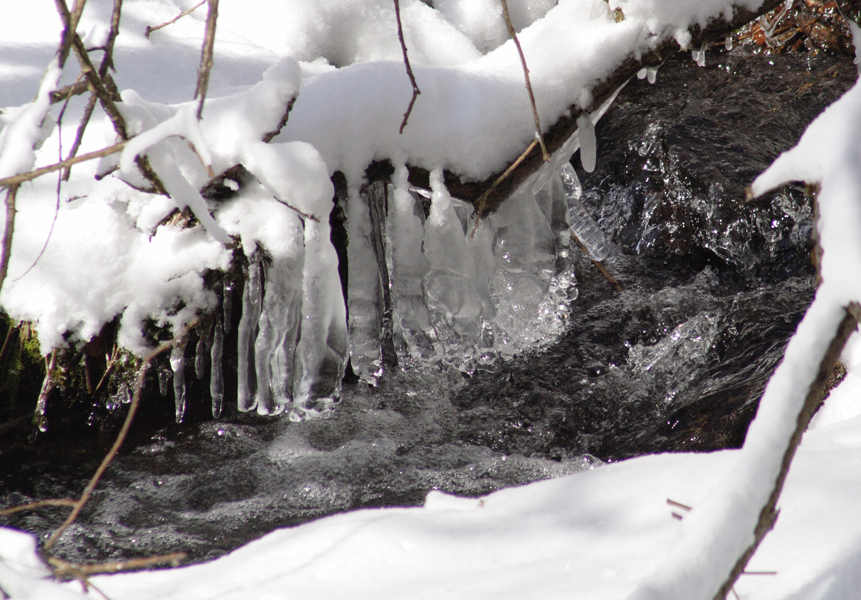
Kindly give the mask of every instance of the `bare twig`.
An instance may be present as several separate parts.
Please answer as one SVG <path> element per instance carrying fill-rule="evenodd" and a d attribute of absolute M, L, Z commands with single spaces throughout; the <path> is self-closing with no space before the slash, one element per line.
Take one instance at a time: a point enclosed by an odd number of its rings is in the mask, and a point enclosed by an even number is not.
<path fill-rule="evenodd" d="M 145 32 L 145 37 L 148 38 L 151 33 L 172 24 L 177 21 L 181 18 L 189 14 L 194 11 L 201 6 L 206 3 L 207 0 L 202 0 L 201 2 L 189 9 L 181 13 L 176 17 L 157 26 L 153 27 L 147 26 Z"/>
<path fill-rule="evenodd" d="M 319 223 L 320 219 L 314 215 L 305 212 L 278 198 L 274 196 L 273 197 L 275 200 L 288 208 L 292 210 L 305 219 L 307 219 Z"/>
<path fill-rule="evenodd" d="M 745 568 L 747 564 L 766 535 L 773 528 L 778 516 L 777 504 L 793 458 L 810 421 L 824 398 L 827 384 L 847 339 L 857 329 L 861 308 L 858 304 L 852 303 L 846 309 L 846 313 L 838 327 L 827 350 L 821 360 L 817 376 L 810 386 L 802 408 L 797 418 L 796 427 L 785 449 L 780 469 L 768 500 L 761 510 L 754 532 L 754 540 L 739 558 L 719 590 L 714 596 L 714 600 L 724 600 Z"/>
<path fill-rule="evenodd" d="M 63 32 L 59 49 L 57 54 L 59 61 L 59 68 L 61 69 L 65 66 L 65 62 L 72 47 L 74 40 L 77 36 L 76 30 L 86 2 L 86 0 L 76 0 L 72 10 L 69 10 L 64 0 L 55 0 L 55 4 L 57 8 L 64 26 Z"/>
<path fill-rule="evenodd" d="M 116 440 L 86 487 L 71 513 L 60 527 L 54 531 L 43 547 L 43 552 L 49 551 L 64 532 L 76 519 L 102 475 L 119 450 L 127 435 L 139 404 L 146 374 L 153 360 L 163 352 L 171 348 L 188 333 L 188 331 L 198 324 L 199 319 L 195 318 L 187 325 L 171 340 L 162 344 L 144 358 L 137 377 L 134 392 L 126 418 Z"/>
<path fill-rule="evenodd" d="M 167 564 L 175 567 L 188 556 L 183 552 L 133 559 L 108 563 L 92 564 L 88 565 L 72 563 L 53 557 L 46 559 L 54 568 L 54 574 L 58 577 L 74 577 L 78 579 L 84 579 L 91 575 L 133 570 L 146 568 L 158 565 Z"/>
<path fill-rule="evenodd" d="M 402 134 L 407 123 L 417 97 L 421 92 L 416 81 L 409 61 L 407 49 L 405 41 L 400 13 L 400 7 L 399 0 L 394 0 L 395 13 L 398 27 L 398 35 L 402 50 L 404 63 L 412 86 L 412 96 L 407 110 L 404 115 L 403 120 L 400 126 L 399 133 Z"/>
<path fill-rule="evenodd" d="M 202 117 L 203 108 L 206 96 L 211 69 L 213 65 L 213 52 L 218 14 L 218 0 L 208 0 L 209 10 L 206 25 L 204 40 L 201 53 L 201 61 L 198 73 L 198 79 L 196 88 L 194 98 L 199 100 L 197 115 L 199 121 Z"/>
<path fill-rule="evenodd" d="M 588 250 L 586 247 L 573 231 L 571 231 L 571 238 L 581 249 L 586 256 L 591 260 L 593 264 L 611 285 L 620 293 L 624 291 L 624 287 L 611 275 L 602 262 L 592 259 Z M 673 503 L 669 499 L 667 503 Z"/>
<path fill-rule="evenodd" d="M 103 82 L 90 60 L 86 50 L 79 36 L 75 34 L 72 41 L 72 46 L 88 82 L 97 95 L 100 103 L 111 121 L 114 128 L 121 140 L 126 142 L 129 138 L 124 118 L 117 108 L 116 103 L 120 98 L 111 78 L 106 74 Z M 137 156 L 135 161 L 142 174 L 152 185 L 155 192 L 162 195 L 169 196 L 163 184 L 145 156 Z M 66 21 L 68 12 L 65 0 L 55 0 L 57 6 Z"/>
<path fill-rule="evenodd" d="M 668 498 L 665 502 L 669 505 L 672 506 L 688 511 L 692 510 L 692 507 Z"/>
<path fill-rule="evenodd" d="M 59 212 L 61 197 L 61 189 L 63 178 L 61 174 L 57 181 L 55 210 L 49 231 L 41 249 L 37 256 L 30 266 L 19 276 L 11 281 L 17 281 L 25 276 L 36 266 L 46 250 L 56 224 Z M 62 162 L 62 121 L 71 97 L 70 95 L 65 101 L 63 106 L 57 119 L 58 142 L 58 157 Z M 76 85 L 83 77 L 83 73 L 80 73 L 74 85 Z"/>
<path fill-rule="evenodd" d="M 84 133 L 94 110 L 97 101 L 97 97 L 95 94 L 91 94 L 89 98 L 80 122 L 76 133 L 76 137 L 71 148 L 68 158 L 74 157 L 81 145 Z M 71 168 L 67 167 L 62 177 L 67 182 L 70 176 Z"/>
<path fill-rule="evenodd" d="M 529 76 L 529 71 L 523 51 L 510 18 L 506 0 L 500 0 L 503 10 L 504 17 L 509 34 L 512 37 L 520 58 L 524 75 L 525 82 L 529 97 L 535 124 L 535 137 L 541 147 L 543 160 L 549 161 L 550 157 L 544 142 L 534 96 Z"/>
<path fill-rule="evenodd" d="M 2 256 L 0 256 L 0 290 L 2 290 L 3 284 L 7 275 L 12 246 L 12 242 L 14 231 L 14 224 L 16 212 L 16 197 L 18 189 L 18 184 L 11 184 L 8 189 L 5 202 L 6 206 L 6 221 L 0 251 L 2 251 Z"/>
<path fill-rule="evenodd" d="M 485 209 L 485 205 L 488 198 L 496 189 L 526 158 L 536 146 L 539 140 L 533 140 L 523 153 L 510 165 L 476 201 L 476 219 L 470 237 L 474 236 L 483 213 Z"/>
<path fill-rule="evenodd" d="M 74 506 L 77 504 L 77 500 L 68 499 L 48 499 L 17 506 L 1 510 L 0 511 L 0 516 L 4 516 L 28 510 L 39 508 L 45 506 Z"/>
<path fill-rule="evenodd" d="M 51 104 L 55 104 L 64 101 L 73 96 L 81 95 L 89 90 L 89 84 L 85 81 L 79 81 L 74 84 L 70 84 L 50 93 Z"/>
<path fill-rule="evenodd" d="M 122 141 L 109 147 L 69 159 L 24 173 L 9 177 L 0 179 L 0 187 L 16 187 L 23 183 L 37 178 L 41 176 L 64 168 L 71 165 L 106 156 L 122 151 L 128 141 Z"/>
<path fill-rule="evenodd" d="M 114 0 L 109 36 L 104 48 L 104 55 L 98 71 L 100 81 L 105 82 L 109 71 L 113 66 L 113 53 L 116 37 L 118 36 L 122 5 L 122 0 Z M 67 158 L 76 156 L 82 142 L 84 134 L 93 113 L 97 99 L 96 94 L 91 94 L 78 127 L 75 140 Z M 67 181 L 70 177 L 71 167 L 67 167 L 63 175 L 63 180 Z M 89 82 L 86 87 L 89 89 Z"/>

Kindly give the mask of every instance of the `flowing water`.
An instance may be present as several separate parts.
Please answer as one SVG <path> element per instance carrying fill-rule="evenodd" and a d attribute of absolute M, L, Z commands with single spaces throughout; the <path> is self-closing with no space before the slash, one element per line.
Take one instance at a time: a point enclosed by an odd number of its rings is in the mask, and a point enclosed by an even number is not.
<path fill-rule="evenodd" d="M 410 191 L 403 185 L 378 190 L 404 213 L 390 224 L 387 265 L 398 278 L 388 287 L 357 293 L 352 333 L 372 331 L 372 343 L 354 349 L 357 377 L 346 379 L 338 406 L 329 418 L 300 421 L 238 413 L 227 404 L 237 388 L 235 360 L 225 355 L 224 381 L 188 350 L 171 357 L 170 365 L 188 381 L 163 381 L 168 397 L 150 399 L 142 412 L 183 412 L 185 424 L 139 430 L 106 474 L 85 510 L 57 547 L 60 555 L 79 562 L 186 550 L 196 560 L 213 558 L 274 528 L 360 507 L 419 504 L 431 488 L 470 495 L 591 468 L 604 462 L 656 451 L 707 450 L 740 445 L 764 385 L 814 292 L 811 201 L 797 185 L 747 204 L 743 188 L 781 151 L 794 144 L 806 124 L 853 82 L 855 69 L 850 60 L 823 57 L 757 56 L 738 50 L 706 55 L 706 68 L 697 68 L 686 55 L 671 59 L 652 77 L 630 83 L 597 126 L 597 165 L 592 173 L 567 168 L 552 185 L 567 201 L 575 227 L 592 256 L 560 243 L 552 203 L 533 200 L 529 207 L 491 217 L 493 257 L 509 266 L 487 271 L 486 290 L 474 284 L 487 249 L 472 252 L 472 264 L 451 266 L 451 233 L 467 225 L 463 208 L 442 189 Z M 40 498 L 76 496 L 94 467 L 95 455 L 63 445 L 11 445 L 0 454 L 0 504 L 12 505 Z M 428 307 L 411 311 L 416 261 L 406 227 L 425 227 L 425 265 L 420 268 Z M 69 510 L 52 508 L 4 518 L 3 523 L 45 535 Z M 393 318 L 401 366 L 378 374 L 385 362 L 386 340 L 379 341 L 388 318 Z M 234 291 L 234 310 L 274 310 L 262 291 Z M 272 345 L 244 334 L 245 354 L 277 362 Z M 505 233 L 511 223 L 539 222 L 543 212 L 547 237 Z M 238 340 L 235 328 L 197 343 L 198 352 Z M 600 259 L 624 289 L 618 292 L 594 267 L 590 258 Z M 389 290 L 395 313 L 387 316 L 373 303 Z M 221 420 L 207 419 L 210 388 L 216 398 Z M 253 277 L 267 277 L 272 266 L 252 261 Z M 247 409 L 255 402 L 250 389 L 244 391 Z M 539 301 L 527 289 L 544 285 Z M 264 406 L 278 407 L 277 389 Z M 361 247 L 370 258 L 374 238 Z M 170 401 L 170 386 L 177 389 L 175 406 Z M 207 385 L 195 384 L 195 369 Z"/>

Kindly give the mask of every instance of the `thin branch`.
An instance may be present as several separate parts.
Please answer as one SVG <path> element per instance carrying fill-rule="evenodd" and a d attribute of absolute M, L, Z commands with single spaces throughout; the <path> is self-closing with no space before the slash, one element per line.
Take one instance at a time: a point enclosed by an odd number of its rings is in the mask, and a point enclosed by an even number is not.
<path fill-rule="evenodd" d="M 145 32 L 145 37 L 149 38 L 150 33 L 158 30 L 176 22 L 181 18 L 189 14 L 194 11 L 201 6 L 206 3 L 207 0 L 203 0 L 193 7 L 179 14 L 178 16 L 155 27 L 147 26 Z"/>
<path fill-rule="evenodd" d="M 96 94 L 92 93 L 89 98 L 80 122 L 76 133 L 76 137 L 71 148 L 68 158 L 73 158 L 76 154 L 81 145 L 84 133 L 95 108 L 96 103 L 98 99 Z M 70 176 L 71 168 L 67 167 L 63 175 L 63 180 L 68 181 Z"/>
<path fill-rule="evenodd" d="M 121 17 L 122 4 L 123 0 L 114 0 L 111 21 L 111 25 L 107 42 L 104 48 L 104 55 L 99 70 L 99 77 L 104 80 L 108 73 L 108 69 L 113 69 L 113 52 L 116 38 L 119 34 L 119 28 Z"/>
<path fill-rule="evenodd" d="M 576 235 L 572 230 L 571 232 L 571 239 L 578 244 L 584 254 L 591 260 L 593 264 L 611 285 L 620 293 L 624 291 L 624 287 L 611 275 L 602 262 L 592 259 L 588 249 Z M 673 502 L 669 500 L 666 502 L 670 503 Z"/>
<path fill-rule="evenodd" d="M 0 187 L 16 187 L 23 183 L 37 178 L 41 176 L 64 168 L 75 164 L 102 157 L 122 151 L 128 141 L 122 141 L 106 148 L 69 159 L 24 173 L 1 179 L 0 180 Z"/>
<path fill-rule="evenodd" d="M 61 189 L 63 178 L 62 174 L 58 177 L 56 189 L 56 199 L 55 210 L 49 231 L 41 249 L 37 256 L 30 266 L 19 276 L 11 281 L 17 281 L 25 276 L 36 266 L 46 250 L 53 233 L 58 217 L 61 199 Z M 70 95 L 65 101 L 57 119 L 58 143 L 58 156 L 61 161 L 63 160 L 62 151 L 62 123 L 65 112 L 69 104 Z M 76 85 L 83 77 L 83 73 L 80 73 L 74 85 Z"/>
<path fill-rule="evenodd" d="M 0 511 L 0 516 L 4 516 L 28 510 L 39 508 L 45 506 L 75 506 L 78 501 L 70 499 L 50 499 L 46 500 L 38 501 L 1 510 Z"/>
<path fill-rule="evenodd" d="M 292 210 L 305 219 L 311 220 L 318 223 L 321 222 L 319 218 L 312 214 L 306 213 L 286 202 L 274 196 L 273 197 L 275 200 L 288 208 Z"/>
<path fill-rule="evenodd" d="M 399 134 L 402 134 L 407 123 L 417 97 L 421 92 L 416 81 L 409 61 L 407 49 L 405 41 L 400 13 L 400 7 L 399 0 L 394 0 L 395 13 L 398 27 L 398 35 L 402 50 L 404 62 L 410 82 L 412 86 L 412 96 L 407 110 L 404 115 L 403 120 L 400 126 Z"/>
<path fill-rule="evenodd" d="M 113 66 L 113 51 L 116 38 L 119 33 L 119 25 L 123 0 L 114 0 L 114 4 L 111 19 L 111 25 L 107 42 L 103 48 L 104 54 L 98 71 L 100 81 L 105 82 L 109 71 Z M 75 157 L 82 143 L 84 134 L 92 116 L 97 99 L 96 95 L 91 94 L 86 106 L 77 130 L 75 140 L 67 158 Z M 71 167 L 65 169 L 63 180 L 68 181 L 70 177 Z M 86 87 L 89 89 L 89 82 Z M 83 71 L 79 78 L 83 76 Z"/>
<path fill-rule="evenodd" d="M 2 256 L 0 256 L 0 290 L 2 290 L 3 284 L 7 275 L 9 262 L 11 254 L 16 209 L 15 205 L 18 188 L 18 184 L 12 184 L 8 189 L 5 202 L 6 206 L 6 221 L 0 251 L 2 251 Z"/>
<path fill-rule="evenodd" d="M 198 73 L 198 79 L 194 97 L 195 99 L 199 98 L 199 103 L 197 113 L 198 121 L 202 118 L 203 108 L 207 92 L 210 74 L 213 63 L 213 52 L 218 14 L 218 0 L 208 0 L 209 8 L 203 45 L 201 53 L 201 61 Z"/>
<path fill-rule="evenodd" d="M 857 303 L 851 303 L 836 331 L 828 348 L 821 360 L 817 377 L 811 384 L 801 410 L 797 418 L 796 427 L 789 441 L 783 456 L 781 467 L 768 500 L 761 510 L 754 532 L 754 540 L 739 558 L 727 578 L 714 597 L 714 600 L 724 600 L 744 570 L 747 564 L 766 535 L 773 528 L 778 516 L 777 504 L 793 458 L 810 421 L 824 398 L 828 382 L 845 344 L 851 334 L 857 329 L 861 308 Z"/>
<path fill-rule="evenodd" d="M 520 58 L 534 119 L 535 127 L 535 136 L 541 148 L 543 160 L 546 162 L 550 160 L 550 156 L 545 145 L 542 133 L 538 114 L 534 96 L 529 76 L 529 72 L 523 51 L 510 18 L 506 0 L 500 0 L 503 10 L 504 19 L 510 36 L 512 37 Z"/>
<path fill-rule="evenodd" d="M 116 562 L 85 565 L 72 563 L 53 557 L 46 559 L 54 568 L 54 574 L 58 577 L 64 577 L 69 576 L 81 579 L 91 575 L 117 572 L 141 569 L 164 564 L 169 564 L 174 567 L 178 566 L 188 555 L 182 552 L 143 558 L 139 558 Z"/>
<path fill-rule="evenodd" d="M 89 90 L 89 84 L 85 81 L 79 81 L 74 84 L 70 84 L 52 92 L 51 91 L 50 97 L 51 103 L 54 104 L 64 101 L 71 97 L 83 94 Z"/>
<path fill-rule="evenodd" d="M 517 168 L 526 158 L 538 143 L 538 139 L 532 141 L 525 151 L 510 165 L 476 201 L 476 219 L 470 237 L 474 236 L 481 218 L 485 209 L 485 205 L 488 198 L 504 180 L 514 172 Z"/>
<path fill-rule="evenodd" d="M 86 487 L 71 513 L 60 527 L 54 531 L 43 547 L 43 552 L 49 551 L 64 532 L 76 519 L 104 472 L 119 450 L 127 435 L 139 404 L 146 374 L 153 360 L 164 351 L 170 349 L 194 327 L 198 324 L 199 319 L 195 318 L 187 325 L 172 340 L 163 343 L 148 355 L 144 359 L 137 376 L 134 392 L 126 418 L 115 442 Z"/>
<path fill-rule="evenodd" d="M 60 46 L 57 53 L 60 70 L 64 67 L 70 51 L 77 35 L 76 30 L 86 2 L 86 0 L 76 0 L 72 11 L 69 10 L 64 0 L 55 0 L 55 4 L 62 20 L 64 27 Z"/>

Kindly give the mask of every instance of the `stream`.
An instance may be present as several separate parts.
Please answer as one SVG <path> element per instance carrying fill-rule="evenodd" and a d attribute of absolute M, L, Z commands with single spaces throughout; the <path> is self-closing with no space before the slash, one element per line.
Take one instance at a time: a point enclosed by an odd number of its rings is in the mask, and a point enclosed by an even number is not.
<path fill-rule="evenodd" d="M 57 545 L 57 555 L 77 563 L 185 551 L 195 561 L 213 559 L 273 529 L 357 508 L 421 504 L 430 489 L 469 496 L 598 467 L 603 463 L 654 452 L 703 451 L 740 446 L 762 390 L 813 295 L 815 270 L 811 262 L 812 202 L 801 185 L 791 186 L 748 204 L 744 189 L 779 153 L 795 144 L 807 124 L 853 83 L 857 72 L 850 59 L 821 54 L 756 54 L 741 48 L 708 53 L 706 67 L 697 67 L 689 53 L 679 53 L 659 69 L 654 86 L 644 79 L 630 82 L 596 128 L 598 144 L 597 170 L 586 175 L 573 157 L 583 190 L 581 200 L 610 241 L 606 267 L 625 289 L 618 293 L 576 247 L 571 248 L 579 296 L 570 306 L 565 331 L 553 344 L 483 366 L 468 376 L 451 369 L 414 366 L 385 374 L 376 388 L 348 378 L 341 402 L 330 418 L 299 422 L 227 411 L 219 421 L 208 417 L 208 401 L 189 391 L 188 417 L 183 425 L 170 424 L 174 402 L 169 395 L 141 408 L 145 418 L 105 475 L 81 515 Z M 76 448 L 60 438 L 29 444 L 9 434 L 0 438 L 0 507 L 46 498 L 77 497 L 102 456 L 90 446 Z M 1 518 L 0 523 L 46 537 L 67 515 L 68 508 L 47 508 Z"/>

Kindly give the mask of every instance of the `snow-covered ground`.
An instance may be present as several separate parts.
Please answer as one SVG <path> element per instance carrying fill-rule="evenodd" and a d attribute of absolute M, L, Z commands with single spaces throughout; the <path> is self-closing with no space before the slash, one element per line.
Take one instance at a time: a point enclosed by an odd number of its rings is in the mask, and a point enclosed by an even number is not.
<path fill-rule="evenodd" d="M 327 174 L 340 169 L 356 187 L 364 165 L 375 157 L 482 178 L 516 156 L 534 133 L 518 59 L 493 0 L 437 0 L 437 12 L 417 0 L 402 3 L 407 43 L 422 93 L 402 137 L 397 131 L 410 95 L 390 2 L 347 0 L 223 3 L 210 96 L 200 129 L 181 103 L 192 99 L 205 9 L 145 38 L 142 31 L 194 4 L 183 0 L 127 0 L 115 60 L 125 107 L 134 132 L 167 123 L 136 146 L 160 145 L 150 155 L 177 203 L 190 205 L 207 229 L 154 228 L 174 202 L 140 194 L 113 176 L 94 186 L 95 164 L 78 165 L 62 188 L 59 216 L 39 265 L 23 276 L 46 242 L 57 202 L 56 180 L 50 175 L 22 187 L 10 273 L 0 299 L 10 315 L 38 321 L 43 350 L 60 344 L 68 331 L 85 340 L 117 315 L 123 314 L 122 344 L 142 352 L 138 323 L 149 316 L 175 328 L 215 301 L 202 287 L 202 271 L 226 266 L 225 233 L 241 237 L 246 250 L 259 240 L 275 257 L 305 265 L 304 298 L 332 298 L 332 266 L 325 227 L 298 226 L 297 216 L 273 198 L 325 217 L 332 189 Z M 856 142 L 861 132 L 861 92 L 857 86 L 813 124 L 795 151 L 784 156 L 753 185 L 757 194 L 794 177 L 820 182 L 823 284 L 766 393 L 743 450 L 701 455 L 649 456 L 468 501 L 431 493 L 424 508 L 373 510 L 341 515 L 272 534 L 212 563 L 174 570 L 93 578 L 93 583 L 114 600 L 137 598 L 680 598 L 708 598 L 752 536 L 753 523 L 768 493 L 798 409 L 847 301 L 860 300 L 861 162 Z M 742 599 L 853 598 L 861 587 L 861 522 L 859 518 L 861 435 L 858 342 L 852 341 L 844 357 L 849 373 L 804 439 L 785 486 L 778 523 L 757 552 L 735 589 Z M 542 123 L 550 123 L 574 103 L 591 110 L 587 87 L 630 53 L 647 49 L 658 32 L 685 42 L 687 26 L 727 12 L 728 1 L 618 0 L 627 19 L 618 24 L 602 0 L 511 3 L 529 65 Z M 6 8 L 0 28 L 0 106 L 20 106 L 33 99 L 62 29 L 48 1 Z M 78 584 L 59 585 L 46 580 L 28 535 L 0 529 L 0 589 L 13 599 L 80 597 Z M 34 155 L 27 145 L 37 137 L 39 103 L 0 115 L 7 127 L 0 141 L 0 178 L 57 160 L 60 144 L 55 132 Z M 255 194 L 210 215 L 196 190 L 208 177 L 185 144 L 162 134 L 180 134 L 195 143 L 205 162 L 207 146 L 215 172 L 241 160 L 263 184 Z M 111 3 L 90 1 L 79 29 L 93 40 L 103 38 Z M 271 145 L 257 141 L 281 117 L 277 110 L 296 89 L 301 89 L 287 129 Z M 326 311 L 304 314 L 323 334 L 343 317 L 343 306 L 326 300 Z M 102 114 L 86 136 L 83 151 L 95 150 L 115 141 Z M 72 102 L 61 127 L 64 150 L 70 147 L 83 99 Z M 133 180 L 132 154 L 126 151 L 119 172 Z M 68 67 L 60 83 L 72 82 L 78 74 Z M 694 508 L 689 512 L 668 505 L 668 499 Z M 755 8 L 759 0 L 737 2 Z"/>

